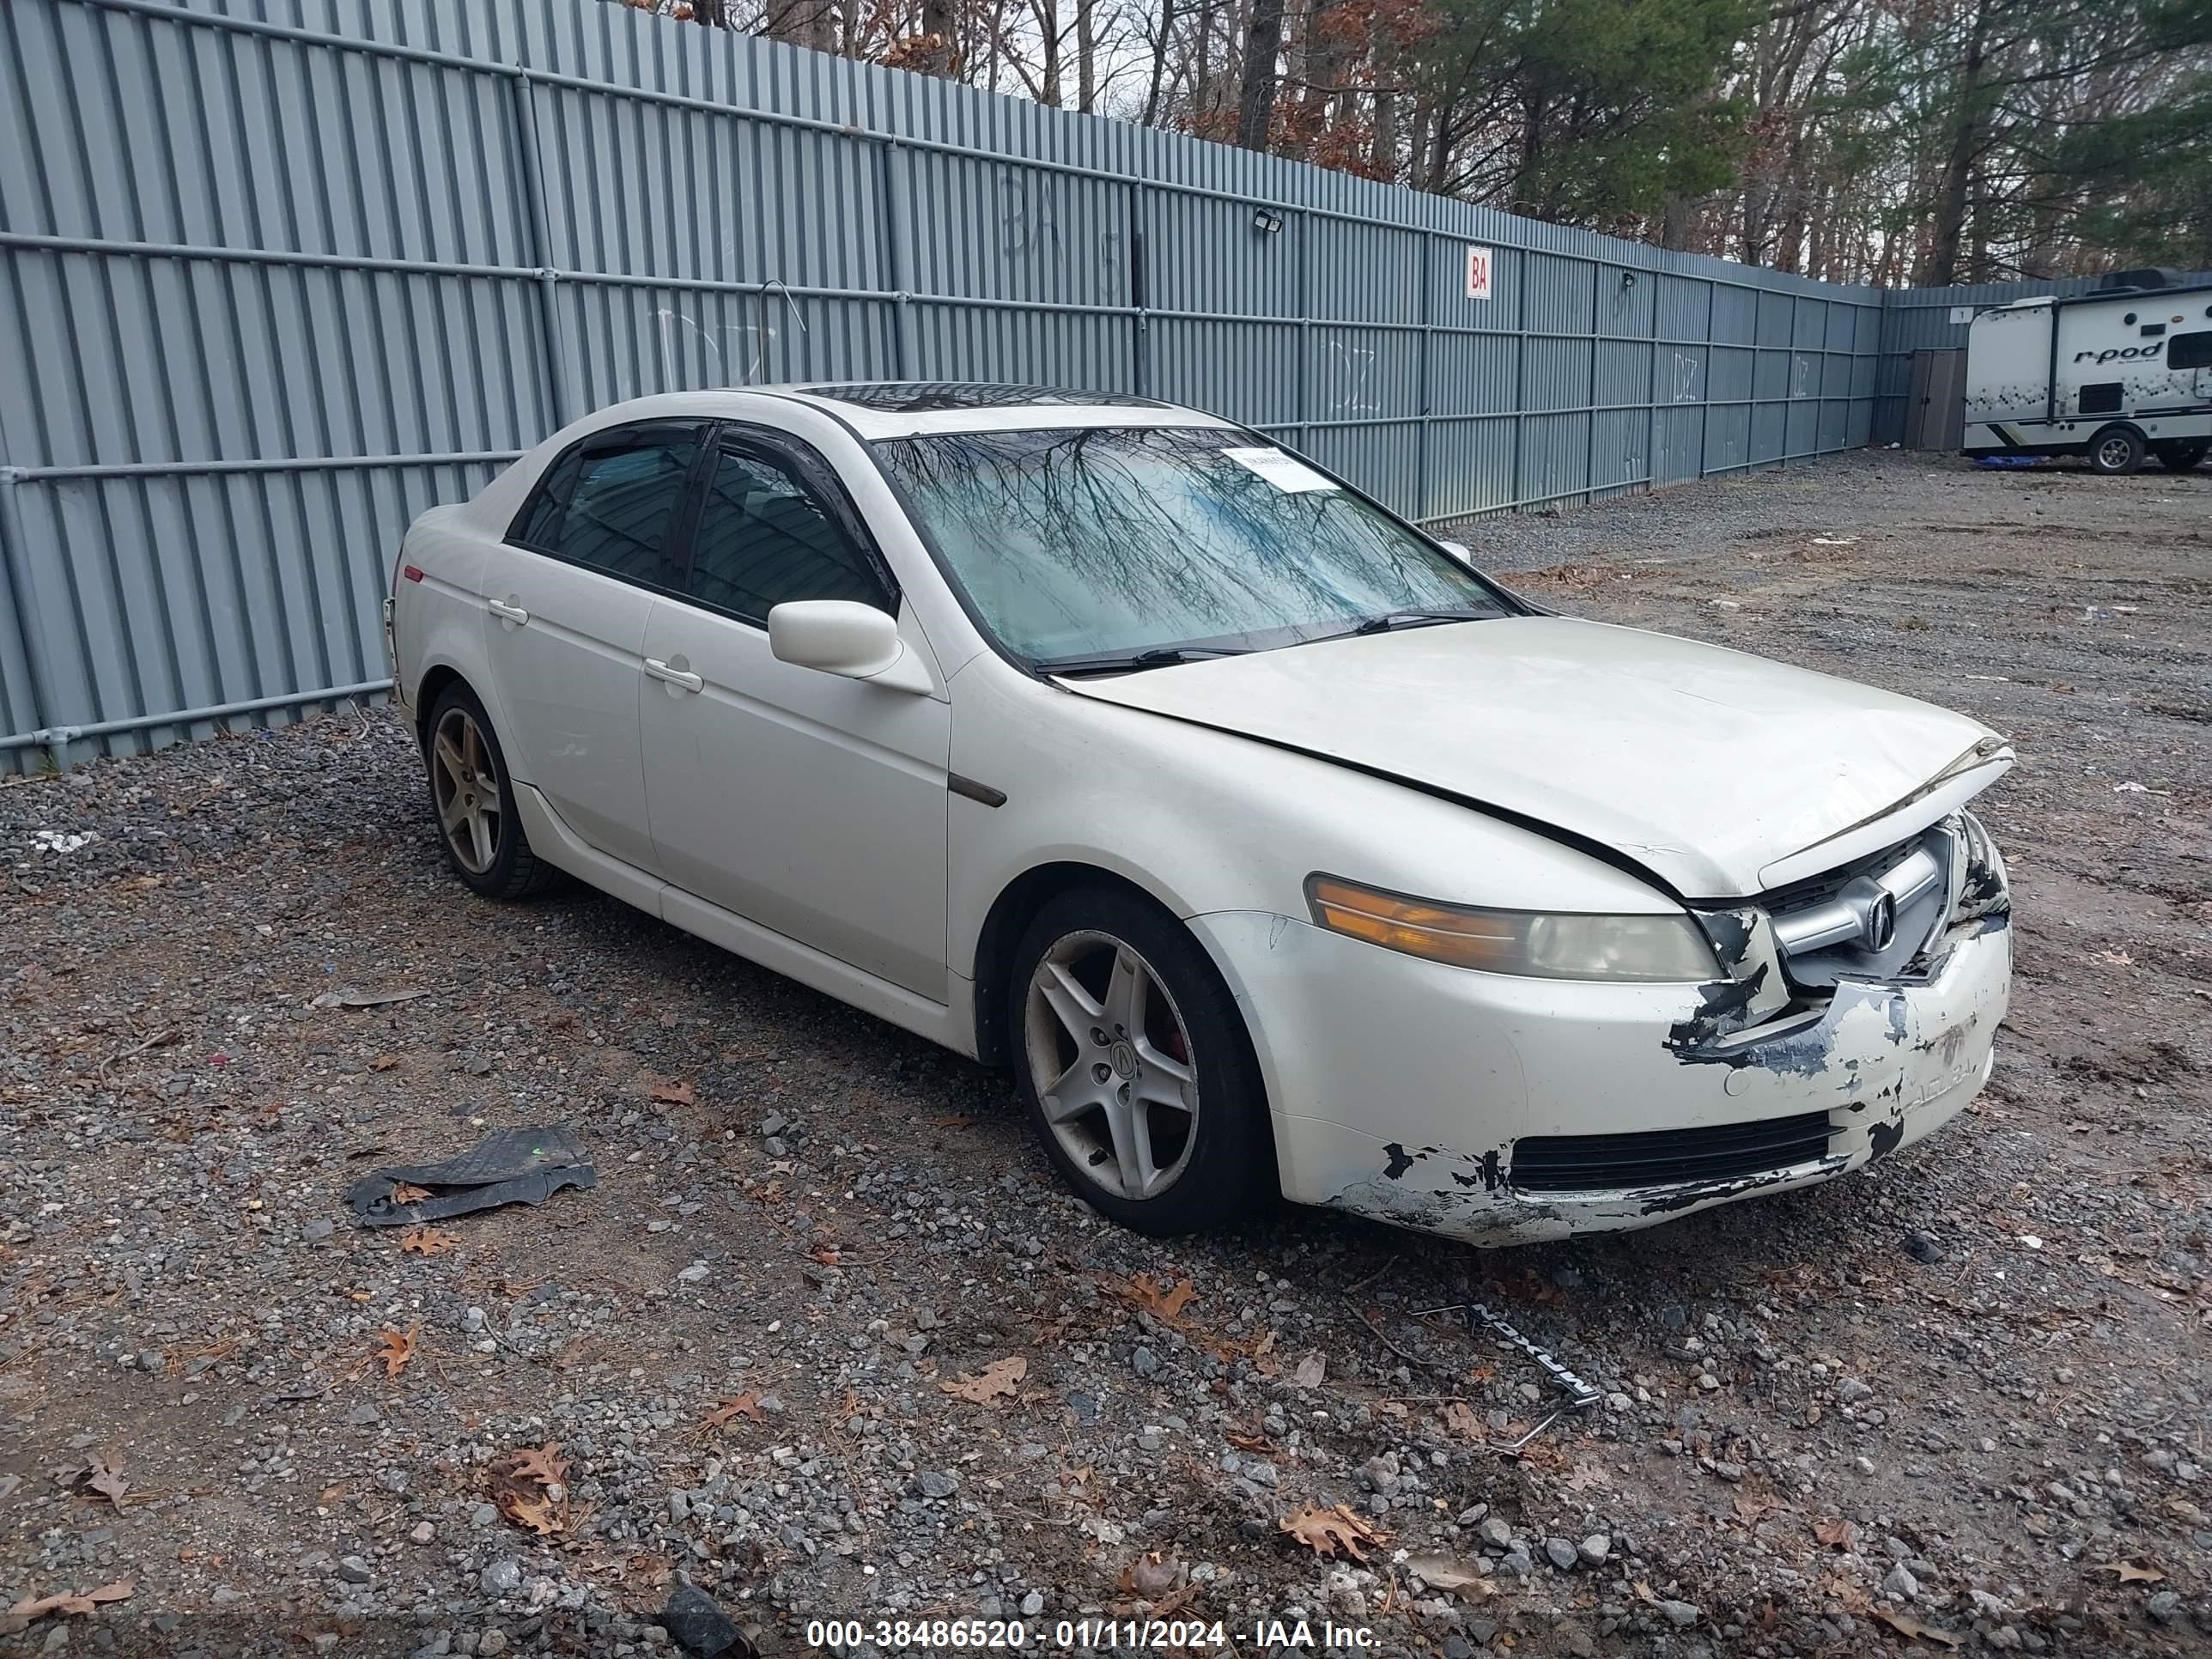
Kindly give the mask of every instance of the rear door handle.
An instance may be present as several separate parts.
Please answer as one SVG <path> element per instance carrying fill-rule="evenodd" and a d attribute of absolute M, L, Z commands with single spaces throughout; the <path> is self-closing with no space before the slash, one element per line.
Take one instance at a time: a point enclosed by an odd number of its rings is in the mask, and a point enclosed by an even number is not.
<path fill-rule="evenodd" d="M 504 620 L 520 625 L 526 624 L 529 619 L 529 613 L 525 608 L 495 599 L 488 599 L 486 607 L 490 612 Z"/>
<path fill-rule="evenodd" d="M 643 659 L 646 672 L 652 677 L 687 691 L 696 693 L 703 690 L 703 678 L 699 674 L 674 668 L 667 662 L 648 657 Z"/>

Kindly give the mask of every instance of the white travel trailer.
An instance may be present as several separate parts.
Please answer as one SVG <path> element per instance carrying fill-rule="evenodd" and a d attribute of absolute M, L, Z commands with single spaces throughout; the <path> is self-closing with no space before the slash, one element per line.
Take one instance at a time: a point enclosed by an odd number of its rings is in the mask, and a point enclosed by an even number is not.
<path fill-rule="evenodd" d="M 2117 273 L 2094 291 L 2075 296 L 2027 298 L 1983 312 L 1971 324 L 1966 364 L 1964 448 L 1966 455 L 2081 455 L 2096 472 L 2132 473 L 2148 454 L 2172 471 L 2194 468 L 2212 451 L 2212 281 L 2178 281 L 2160 271 Z"/>

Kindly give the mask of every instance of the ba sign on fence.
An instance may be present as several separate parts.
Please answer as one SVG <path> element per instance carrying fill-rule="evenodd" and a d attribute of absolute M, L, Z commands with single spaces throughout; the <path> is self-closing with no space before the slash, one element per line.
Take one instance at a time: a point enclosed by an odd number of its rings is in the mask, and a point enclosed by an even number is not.
<path fill-rule="evenodd" d="M 1467 249 L 1466 291 L 1468 299 L 1487 301 L 1492 297 L 1492 251 L 1490 247 L 1469 245 Z"/>

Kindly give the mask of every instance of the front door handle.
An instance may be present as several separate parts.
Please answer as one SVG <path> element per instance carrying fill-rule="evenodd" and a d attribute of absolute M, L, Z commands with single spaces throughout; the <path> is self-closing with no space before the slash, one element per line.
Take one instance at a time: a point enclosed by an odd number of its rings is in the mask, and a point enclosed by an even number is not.
<path fill-rule="evenodd" d="M 703 678 L 698 674 L 673 667 L 668 662 L 647 657 L 644 661 L 645 671 L 652 677 L 686 691 L 696 693 L 703 690 Z"/>
<path fill-rule="evenodd" d="M 527 624 L 530 613 L 522 606 L 489 599 L 486 603 L 488 611 L 503 620 L 519 625 Z"/>

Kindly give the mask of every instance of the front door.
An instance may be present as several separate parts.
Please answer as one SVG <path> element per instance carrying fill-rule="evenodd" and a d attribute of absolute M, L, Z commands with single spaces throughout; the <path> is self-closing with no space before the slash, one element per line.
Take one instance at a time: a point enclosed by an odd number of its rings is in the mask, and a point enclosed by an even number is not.
<path fill-rule="evenodd" d="M 712 460 L 681 599 L 663 599 L 647 619 L 641 731 L 647 797 L 660 872 L 674 884 L 783 935 L 941 1004 L 946 999 L 946 834 L 950 713 L 948 702 L 781 662 L 769 650 L 766 616 L 776 603 L 805 599 L 858 600 L 898 615 L 899 600 L 857 514 L 826 462 L 790 441 L 726 427 Z M 908 644 L 928 654 L 910 614 L 901 620 Z"/>
<path fill-rule="evenodd" d="M 654 850 L 645 807 L 638 723 L 647 620 L 658 595 L 677 586 L 674 556 L 705 430 L 698 422 L 655 422 L 594 433 L 554 464 L 504 542 L 488 553 L 483 580 L 485 635 L 499 735 L 515 778 L 536 787 L 557 815 L 585 842 L 641 869 L 653 869 Z"/>

